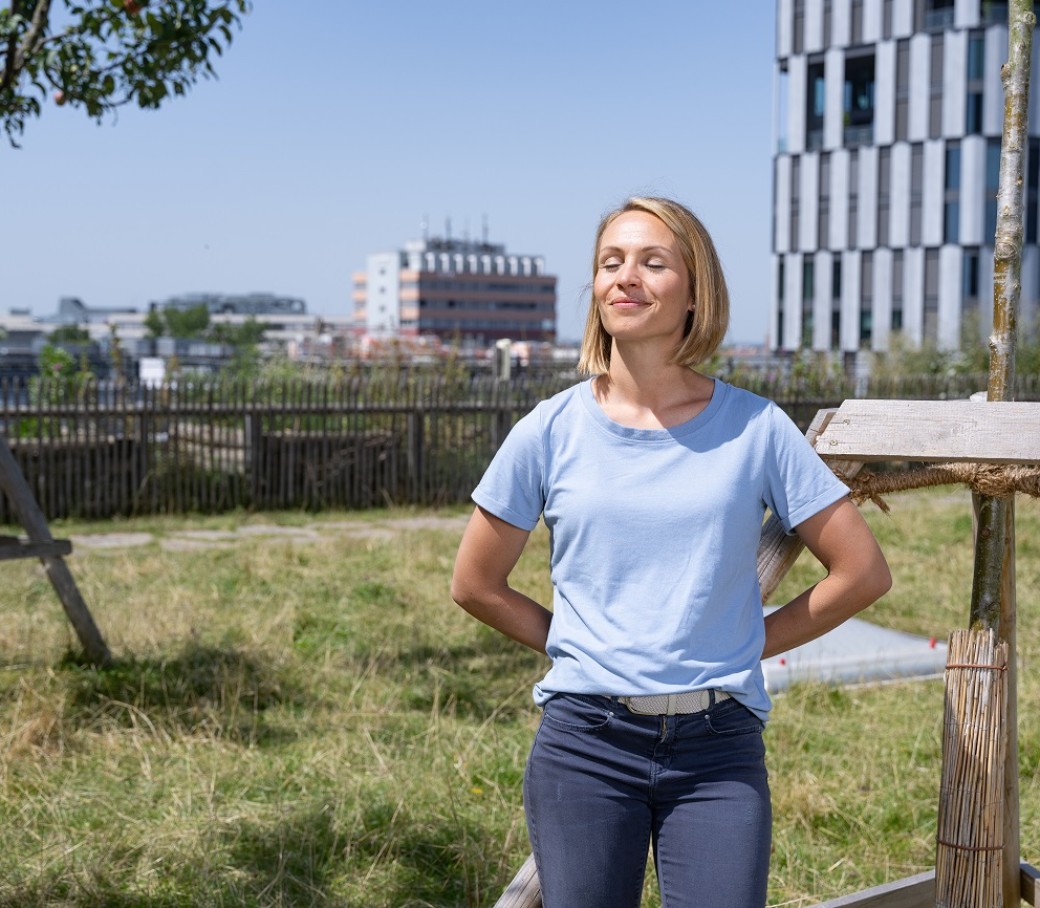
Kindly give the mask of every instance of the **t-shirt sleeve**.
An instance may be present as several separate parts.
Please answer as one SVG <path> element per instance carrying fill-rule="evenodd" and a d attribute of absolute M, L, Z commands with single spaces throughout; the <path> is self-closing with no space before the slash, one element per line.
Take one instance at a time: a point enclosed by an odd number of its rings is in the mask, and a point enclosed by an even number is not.
<path fill-rule="evenodd" d="M 537 407 L 519 421 L 508 434 L 472 495 L 476 504 L 495 516 L 523 530 L 532 531 L 537 524 L 545 503 L 544 474 L 544 453 L 539 408 Z"/>
<path fill-rule="evenodd" d="M 792 533 L 797 525 L 818 513 L 849 493 L 848 487 L 837 478 L 793 422 L 777 405 L 770 404 L 769 410 L 773 456 L 767 459 L 765 497 L 766 503 L 781 521 L 787 532 Z"/>

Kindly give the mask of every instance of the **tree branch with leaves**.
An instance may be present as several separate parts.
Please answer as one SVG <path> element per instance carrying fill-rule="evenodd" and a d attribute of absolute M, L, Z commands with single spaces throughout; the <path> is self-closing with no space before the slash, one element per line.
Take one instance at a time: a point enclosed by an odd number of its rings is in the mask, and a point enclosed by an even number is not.
<path fill-rule="evenodd" d="M 56 104 L 82 108 L 90 118 L 100 121 L 119 107 L 131 103 L 146 109 L 155 109 L 172 96 L 184 95 L 200 78 L 214 78 L 213 57 L 222 55 L 251 7 L 251 0 L 14 0 L 0 8 L 0 128 L 16 148 L 29 120 L 40 115 L 49 94 Z"/>

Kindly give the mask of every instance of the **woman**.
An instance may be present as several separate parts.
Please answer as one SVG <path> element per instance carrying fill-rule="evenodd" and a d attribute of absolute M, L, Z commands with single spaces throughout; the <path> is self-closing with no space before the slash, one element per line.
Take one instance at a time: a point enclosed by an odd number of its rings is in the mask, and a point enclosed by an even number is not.
<path fill-rule="evenodd" d="M 635 198 L 603 218 L 596 236 L 591 300 L 578 367 L 593 377 L 543 402 L 514 427 L 472 496 L 477 504 L 460 544 L 452 582 L 452 598 L 481 621 L 551 658 L 551 667 L 533 691 L 543 714 L 524 776 L 525 810 L 545 908 L 635 908 L 640 900 L 648 848 L 651 844 L 664 908 L 750 908 L 766 904 L 771 815 L 762 733 L 769 706 L 760 660 L 809 641 L 841 623 L 885 593 L 892 583 L 886 561 L 843 484 L 828 470 L 790 420 L 772 403 L 695 371 L 721 344 L 728 324 L 728 295 L 717 253 L 704 227 L 687 208 L 669 199 Z M 756 571 L 757 544 L 767 507 L 798 535 L 827 570 L 824 578 L 764 619 Z M 552 612 L 509 584 L 509 576 L 540 516 L 551 531 Z"/>

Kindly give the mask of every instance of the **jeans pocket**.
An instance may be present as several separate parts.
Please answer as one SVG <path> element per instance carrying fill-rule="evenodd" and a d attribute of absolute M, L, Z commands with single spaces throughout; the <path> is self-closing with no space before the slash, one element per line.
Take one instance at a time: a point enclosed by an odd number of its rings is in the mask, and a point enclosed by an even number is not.
<path fill-rule="evenodd" d="M 557 694 L 548 701 L 543 708 L 542 722 L 565 731 L 593 733 L 604 729 L 609 725 L 612 714 L 604 698 L 593 697 L 571 694 Z"/>
<path fill-rule="evenodd" d="M 722 736 L 730 736 L 757 733 L 761 733 L 764 728 L 764 724 L 757 716 L 738 701 L 731 698 L 717 704 L 706 713 L 705 720 L 711 734 Z"/>

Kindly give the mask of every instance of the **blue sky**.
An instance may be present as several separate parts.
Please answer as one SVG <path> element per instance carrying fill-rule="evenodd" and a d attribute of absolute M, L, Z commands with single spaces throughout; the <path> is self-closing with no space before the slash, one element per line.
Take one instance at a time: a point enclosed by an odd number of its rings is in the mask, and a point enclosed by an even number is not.
<path fill-rule="evenodd" d="M 561 338 L 580 337 L 594 228 L 601 214 L 632 194 L 664 194 L 680 199 L 700 214 L 719 246 L 734 302 L 729 340 L 759 342 L 765 338 L 769 291 L 774 17 L 773 0 L 723 4 L 706 0 L 569 0 L 394 2 L 257 0 L 229 52 L 216 63 L 218 76 L 154 113 L 127 108 L 98 127 L 81 112 L 47 101 L 42 118 L 29 123 L 19 151 L 0 145 L 0 248 L 5 274 L 0 286 L 0 312 L 23 306 L 42 316 L 56 310 L 59 296 L 80 296 L 88 305 L 146 308 L 148 302 L 188 291 L 267 291 L 305 298 L 311 313 L 351 313 L 351 273 L 364 267 L 366 253 L 393 249 L 420 235 L 424 217 L 431 232 L 479 237 L 486 216 L 490 239 L 520 254 L 541 254 L 558 280 L 558 319 Z"/>

